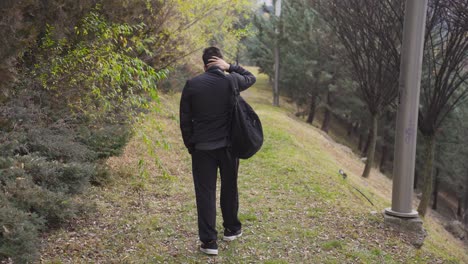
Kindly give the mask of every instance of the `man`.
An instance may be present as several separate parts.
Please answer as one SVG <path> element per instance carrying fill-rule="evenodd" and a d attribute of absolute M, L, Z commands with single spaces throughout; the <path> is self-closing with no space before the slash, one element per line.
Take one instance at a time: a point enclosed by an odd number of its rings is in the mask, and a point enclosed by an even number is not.
<path fill-rule="evenodd" d="M 229 138 L 229 122 L 232 105 L 232 92 L 229 80 L 224 72 L 229 72 L 236 80 L 241 91 L 246 89 L 255 83 L 256 77 L 240 66 L 227 64 L 223 59 L 221 51 L 215 47 L 210 47 L 205 49 L 202 56 L 204 64 L 205 73 L 188 80 L 183 90 L 180 105 L 180 126 L 184 143 L 192 157 L 192 170 L 195 189 L 198 218 L 199 237 L 202 243 L 199 250 L 210 255 L 218 255 L 216 220 L 216 191 L 217 171 L 219 167 L 221 179 L 221 189 L 220 202 L 223 219 L 224 235 L 223 240 L 228 241 L 234 240 L 242 235 L 241 224 L 238 218 L 238 194 L 237 181 L 239 160 L 231 154 Z"/>

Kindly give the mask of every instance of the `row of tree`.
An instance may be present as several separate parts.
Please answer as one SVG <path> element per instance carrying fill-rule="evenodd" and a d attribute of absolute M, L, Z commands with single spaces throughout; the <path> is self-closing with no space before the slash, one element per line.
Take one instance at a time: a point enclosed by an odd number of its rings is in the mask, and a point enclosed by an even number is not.
<path fill-rule="evenodd" d="M 141 114 L 158 107 L 156 101 L 162 86 L 169 84 L 160 82 L 181 67 L 187 72 L 195 71 L 189 64 L 201 64 L 201 50 L 208 45 L 216 45 L 234 54 L 245 29 L 234 26 L 248 9 L 251 1 L 243 0 L 160 1 L 156 0 L 93 0 L 71 1 L 35 0 L 13 1 L 0 1 L 0 117 L 0 260 L 11 259 L 16 263 L 32 263 L 38 256 L 38 232 L 59 226 L 88 209 L 86 201 L 82 204 L 71 197 L 86 190 L 89 184 L 103 184 L 111 178 L 105 165 L 106 158 L 119 153 L 133 132 L 132 124 L 139 121 Z"/>
<path fill-rule="evenodd" d="M 404 0 L 371 1 L 355 0 L 346 1 L 332 0 L 287 0 L 283 3 L 283 12 L 280 18 L 273 15 L 273 7 L 263 6 L 254 19 L 257 35 L 247 43 L 251 49 L 251 55 L 261 70 L 271 78 L 273 67 L 272 44 L 277 42 L 280 47 L 280 85 L 282 93 L 289 96 L 301 108 L 307 104 L 307 122 L 312 123 L 317 109 L 323 109 L 324 115 L 322 129 L 328 132 L 331 115 L 348 125 L 348 135 L 359 134 L 359 148 L 367 158 L 363 177 L 368 177 L 376 155 L 376 148 L 380 149 L 380 167 L 391 170 L 395 115 L 399 89 L 398 85 L 404 9 Z M 429 0 L 425 38 L 424 63 L 419 118 L 418 122 L 419 132 L 417 179 L 417 186 L 421 187 L 422 197 L 418 210 L 421 215 L 425 215 L 433 192 L 434 170 L 438 176 L 437 184 L 443 181 L 445 188 L 456 194 L 461 203 L 463 192 L 468 198 L 468 186 L 460 187 L 468 181 L 468 170 L 464 161 L 468 158 L 465 151 L 457 147 L 465 143 L 468 132 L 463 120 L 467 118 L 468 74 L 468 18 L 466 14 L 468 2 L 460 0 Z M 468 213 L 468 200 L 464 211 Z"/>

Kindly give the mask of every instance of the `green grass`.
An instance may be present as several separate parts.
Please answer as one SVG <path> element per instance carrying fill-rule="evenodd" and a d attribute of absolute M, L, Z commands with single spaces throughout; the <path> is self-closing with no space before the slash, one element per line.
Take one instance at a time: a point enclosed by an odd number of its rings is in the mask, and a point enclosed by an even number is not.
<path fill-rule="evenodd" d="M 71 230 L 60 230 L 46 237 L 42 258 L 44 263 L 64 262 L 83 263 L 91 262 L 124 263 L 363 263 L 387 263 L 468 262 L 468 255 L 461 253 L 464 249 L 449 241 L 439 244 L 444 237 L 432 224 L 427 244 L 419 251 L 400 239 L 399 235 L 384 227 L 382 215 L 370 211 L 380 211 L 389 205 L 389 201 L 381 198 L 371 187 L 359 186 L 376 203 L 374 207 L 352 189 L 347 180 L 343 180 L 337 172 L 343 166 L 324 144 L 324 138 L 317 129 L 291 116 L 292 107 L 286 105 L 282 108 L 272 107 L 270 101 L 271 94 L 265 76 L 260 75 L 257 84 L 243 94 L 256 110 L 264 126 L 265 142 L 261 151 L 251 159 L 241 162 L 239 178 L 240 204 L 240 218 L 243 223 L 243 238 L 229 243 L 220 241 L 220 254 L 216 257 L 208 257 L 198 252 L 196 213 L 190 157 L 183 146 L 178 126 L 177 116 L 179 95 L 166 95 L 161 98 L 162 112 L 148 115 L 147 120 L 140 125 L 135 136 L 120 157 L 111 158 L 108 163 L 114 172 L 115 181 L 106 187 L 91 189 L 86 198 L 97 204 L 98 212 L 78 220 Z M 217 230 L 222 231 L 222 221 L 219 208 Z M 148 177 L 141 177 L 142 163 Z"/>

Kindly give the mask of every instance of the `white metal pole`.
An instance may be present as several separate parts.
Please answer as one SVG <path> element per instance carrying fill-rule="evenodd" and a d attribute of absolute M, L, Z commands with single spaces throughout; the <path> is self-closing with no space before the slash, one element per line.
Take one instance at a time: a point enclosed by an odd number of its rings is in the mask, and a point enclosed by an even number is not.
<path fill-rule="evenodd" d="M 417 211 L 412 209 L 413 187 L 415 164 L 416 146 L 420 88 L 422 65 L 424 37 L 427 6 L 427 0 L 406 0 L 403 34 L 403 38 L 399 86 L 399 104 L 397 114 L 397 120 L 393 175 L 392 207 L 385 209 L 385 212 L 390 215 L 407 218 L 419 217 Z"/>
<path fill-rule="evenodd" d="M 275 60 L 274 67 L 274 84 L 273 90 L 274 88 L 273 95 L 273 105 L 275 106 L 279 106 L 279 65 L 280 61 L 279 46 L 278 40 L 279 36 L 279 30 L 277 27 L 276 30 L 277 39 L 275 43 L 274 52 L 274 62 Z M 276 0 L 274 4 L 275 6 L 275 16 L 279 19 L 281 15 L 281 0 Z"/>
<path fill-rule="evenodd" d="M 275 15 L 278 17 L 282 16 L 281 15 L 281 0 L 276 0 L 275 3 Z"/>

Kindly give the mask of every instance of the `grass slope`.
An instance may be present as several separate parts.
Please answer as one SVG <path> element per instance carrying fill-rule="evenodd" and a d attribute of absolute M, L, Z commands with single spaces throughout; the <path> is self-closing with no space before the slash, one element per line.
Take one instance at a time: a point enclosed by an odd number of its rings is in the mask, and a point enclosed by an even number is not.
<path fill-rule="evenodd" d="M 440 224 L 428 217 L 425 224 L 429 234 L 422 249 L 418 250 L 406 243 L 399 234 L 384 227 L 381 211 L 389 206 L 391 183 L 374 171 L 369 180 L 364 180 L 359 177 L 362 164 L 348 149 L 334 142 L 315 128 L 291 116 L 292 107 L 283 102 L 284 108 L 272 107 L 269 99 L 271 95 L 265 76 L 259 75 L 257 85 L 242 94 L 256 109 L 264 124 L 265 146 L 253 159 L 241 162 L 239 181 L 240 197 L 240 217 L 243 224 L 244 235 L 241 239 L 228 243 L 220 241 L 220 254 L 216 257 L 208 257 L 198 252 L 196 214 L 190 157 L 183 146 L 178 126 L 178 106 L 179 94 L 161 96 L 161 112 L 149 116 L 140 124 L 134 137 L 127 146 L 123 155 L 109 159 L 108 163 L 115 175 L 113 183 L 103 188 L 92 187 L 85 198 L 96 204 L 96 212 L 73 223 L 69 228 L 57 231 L 44 237 L 44 246 L 41 263 L 81 263 L 94 262 L 117 263 L 359 263 L 468 263 L 466 248 L 446 233 Z M 349 185 L 357 185 L 376 205 L 371 205 Z M 344 181 L 337 172 L 342 167 L 350 176 Z M 222 230 L 220 211 L 218 217 L 218 231 Z"/>

